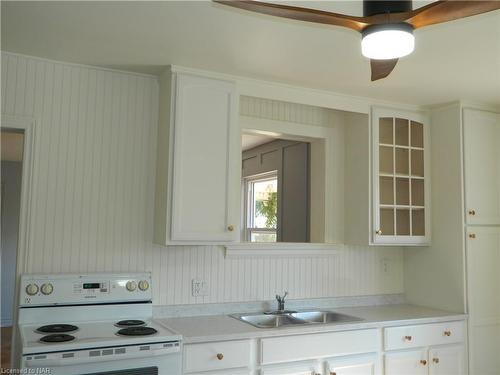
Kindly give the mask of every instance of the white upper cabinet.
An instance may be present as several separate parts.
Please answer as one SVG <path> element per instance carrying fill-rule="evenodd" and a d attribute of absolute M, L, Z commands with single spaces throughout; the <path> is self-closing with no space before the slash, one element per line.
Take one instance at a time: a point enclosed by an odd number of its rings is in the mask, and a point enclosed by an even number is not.
<path fill-rule="evenodd" d="M 371 120 L 372 128 L 372 196 L 372 240 L 373 244 L 394 245 L 421 245 L 428 244 L 430 240 L 430 194 L 429 139 L 428 118 L 423 114 L 386 108 L 373 108 Z"/>
<path fill-rule="evenodd" d="M 183 73 L 167 72 L 161 77 L 160 86 L 160 112 L 155 218 L 155 242 L 165 245 L 171 243 L 223 243 L 239 239 L 239 212 L 240 148 L 238 117 L 238 99 L 235 84 L 232 82 Z"/>
<path fill-rule="evenodd" d="M 465 178 L 465 213 L 467 224 L 488 225 L 495 225 L 500 224 L 500 115 L 492 112 L 470 109 L 463 109 L 464 140 Z"/>

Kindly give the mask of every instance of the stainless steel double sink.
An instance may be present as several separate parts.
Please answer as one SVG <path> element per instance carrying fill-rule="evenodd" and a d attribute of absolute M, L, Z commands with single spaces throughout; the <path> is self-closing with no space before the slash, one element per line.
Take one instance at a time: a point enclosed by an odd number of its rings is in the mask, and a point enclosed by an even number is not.
<path fill-rule="evenodd" d="M 354 322 L 364 320 L 360 318 L 331 311 L 301 311 L 295 312 L 282 313 L 278 312 L 268 313 L 244 314 L 235 314 L 230 316 L 259 328 L 275 328 L 287 326 L 315 324 L 340 323 Z"/>

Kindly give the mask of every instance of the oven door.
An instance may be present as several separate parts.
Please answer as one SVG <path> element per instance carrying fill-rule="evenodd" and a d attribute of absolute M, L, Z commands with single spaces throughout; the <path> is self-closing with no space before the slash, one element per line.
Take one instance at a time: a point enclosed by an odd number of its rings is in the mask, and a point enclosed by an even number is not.
<path fill-rule="evenodd" d="M 182 359 L 180 343 L 158 343 L 153 345 L 131 346 L 73 351 L 52 353 L 42 353 L 31 356 L 27 355 L 23 356 L 23 369 L 37 369 L 37 373 L 55 375 L 182 375 Z"/>

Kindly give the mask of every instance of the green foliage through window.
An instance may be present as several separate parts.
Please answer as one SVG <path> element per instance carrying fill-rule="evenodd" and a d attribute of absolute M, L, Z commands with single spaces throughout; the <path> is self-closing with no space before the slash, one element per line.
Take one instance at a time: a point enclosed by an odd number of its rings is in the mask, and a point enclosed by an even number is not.
<path fill-rule="evenodd" d="M 277 228 L 277 192 L 270 192 L 267 200 L 258 200 L 255 202 L 256 206 L 256 210 L 258 214 L 264 216 L 266 219 L 266 228 Z"/>

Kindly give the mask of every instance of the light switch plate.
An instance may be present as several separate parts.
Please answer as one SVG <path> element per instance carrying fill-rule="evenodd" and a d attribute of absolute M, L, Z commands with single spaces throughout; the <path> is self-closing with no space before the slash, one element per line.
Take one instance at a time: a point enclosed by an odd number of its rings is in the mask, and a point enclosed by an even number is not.
<path fill-rule="evenodd" d="M 198 279 L 193 279 L 192 282 L 192 296 L 195 297 L 208 296 L 208 284 L 206 280 Z"/>

